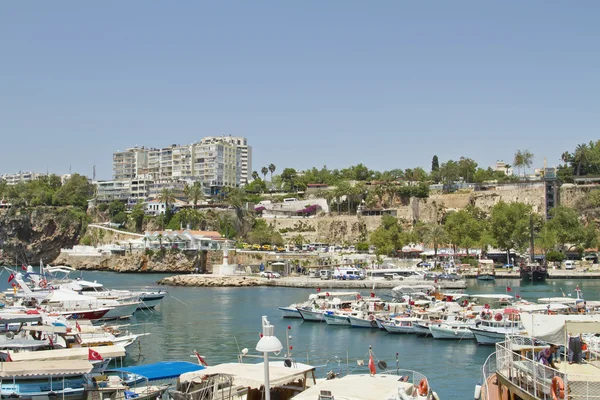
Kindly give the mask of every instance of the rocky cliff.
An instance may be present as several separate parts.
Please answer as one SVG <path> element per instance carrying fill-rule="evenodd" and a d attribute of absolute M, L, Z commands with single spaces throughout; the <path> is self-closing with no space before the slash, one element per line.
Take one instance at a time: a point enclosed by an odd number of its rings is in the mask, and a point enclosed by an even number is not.
<path fill-rule="evenodd" d="M 61 208 L 49 207 L 37 207 L 33 208 L 11 209 L 0 212 L 0 264 L 13 265 L 20 263 L 38 264 L 41 260 L 45 263 L 53 262 L 58 256 L 61 248 L 71 247 L 78 242 L 86 227 L 86 215 L 81 211 L 68 207 Z"/>
<path fill-rule="evenodd" d="M 164 255 L 156 254 L 152 256 L 138 253 L 119 255 L 97 256 L 71 256 L 63 254 L 56 260 L 56 264 L 65 264 L 79 270 L 92 270 L 122 272 L 147 272 L 151 273 L 170 272 L 192 272 L 197 267 L 202 271 L 202 261 L 201 256 L 191 255 L 186 255 L 182 253 L 171 254 L 167 252 Z"/>

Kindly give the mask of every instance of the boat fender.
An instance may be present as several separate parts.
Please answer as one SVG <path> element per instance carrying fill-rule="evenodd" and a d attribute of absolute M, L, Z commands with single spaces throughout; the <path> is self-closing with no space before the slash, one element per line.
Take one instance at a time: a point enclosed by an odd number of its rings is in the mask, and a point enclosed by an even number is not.
<path fill-rule="evenodd" d="M 498 313 L 494 316 L 494 319 L 497 321 L 502 321 L 503 317 L 502 318 L 502 314 Z"/>
<path fill-rule="evenodd" d="M 557 376 L 555 376 L 552 380 L 552 399 L 555 400 L 564 399 L 565 397 L 564 383 L 561 377 Z"/>
<path fill-rule="evenodd" d="M 422 378 L 418 386 L 418 392 L 420 396 L 425 396 L 428 394 L 429 390 L 428 383 L 426 378 Z"/>
<path fill-rule="evenodd" d="M 370 314 L 368 318 L 370 321 L 374 321 L 375 319 L 374 315 L 372 314 L 371 315 Z"/>
<path fill-rule="evenodd" d="M 479 384 L 478 383 L 475 387 L 474 395 L 474 399 L 477 400 L 479 400 L 481 396 L 481 385 Z"/>

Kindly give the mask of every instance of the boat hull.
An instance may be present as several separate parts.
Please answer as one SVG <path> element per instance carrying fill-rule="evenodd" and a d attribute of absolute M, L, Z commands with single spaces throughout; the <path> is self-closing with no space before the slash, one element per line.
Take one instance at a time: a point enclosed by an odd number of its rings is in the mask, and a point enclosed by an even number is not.
<path fill-rule="evenodd" d="M 473 340 L 474 336 L 473 332 L 468 329 L 453 329 L 441 326 L 431 325 L 429 328 L 432 335 L 434 339 L 453 340 Z"/>
<path fill-rule="evenodd" d="M 376 320 L 374 319 L 366 319 L 360 318 L 353 316 L 349 316 L 350 325 L 353 327 L 360 328 L 378 328 L 378 324 Z"/>
<path fill-rule="evenodd" d="M 426 337 L 430 335 L 431 333 L 428 326 L 418 323 L 414 324 L 413 325 L 414 333 L 419 336 L 423 336 Z"/>
<path fill-rule="evenodd" d="M 341 326 L 351 326 L 348 316 L 342 315 L 330 314 L 324 313 L 323 317 L 325 321 L 328 325 Z"/>
<path fill-rule="evenodd" d="M 282 313 L 282 317 L 285 318 L 302 318 L 298 309 L 289 307 L 278 307 L 278 308 Z"/>
<path fill-rule="evenodd" d="M 382 324 L 385 330 L 389 333 L 414 334 L 415 333 L 413 325 L 399 325 L 387 323 L 383 323 L 385 324 Z"/>
<path fill-rule="evenodd" d="M 323 316 L 325 312 L 319 311 L 315 311 L 303 309 L 299 308 L 298 310 L 301 316 L 304 321 L 321 322 L 325 321 L 324 320 Z"/>
<path fill-rule="evenodd" d="M 522 280 L 528 281 L 541 282 L 545 281 L 548 275 L 549 274 L 545 271 L 521 271 L 520 276 Z"/>
<path fill-rule="evenodd" d="M 479 274 L 481 275 L 477 275 L 477 280 L 486 281 L 491 281 L 495 280 L 495 276 L 490 274 Z"/>
<path fill-rule="evenodd" d="M 496 332 L 484 330 L 476 328 L 469 328 L 474 335 L 475 339 L 479 345 L 495 345 L 495 344 L 505 340 L 506 334 L 502 332 Z"/>
<path fill-rule="evenodd" d="M 106 308 L 107 309 L 90 310 L 72 311 L 68 311 L 58 312 L 63 316 L 68 319 L 76 319 L 97 320 L 102 318 L 112 309 Z"/>
<path fill-rule="evenodd" d="M 137 309 L 140 303 L 138 302 L 132 302 L 130 303 L 124 303 L 109 310 L 101 319 L 106 320 L 122 319 L 126 318 L 130 318 Z"/>
<path fill-rule="evenodd" d="M 153 309 L 157 306 L 160 305 L 166 293 L 159 292 L 157 293 L 143 293 L 140 297 L 140 303 L 137 308 L 138 310 L 149 309 Z"/>

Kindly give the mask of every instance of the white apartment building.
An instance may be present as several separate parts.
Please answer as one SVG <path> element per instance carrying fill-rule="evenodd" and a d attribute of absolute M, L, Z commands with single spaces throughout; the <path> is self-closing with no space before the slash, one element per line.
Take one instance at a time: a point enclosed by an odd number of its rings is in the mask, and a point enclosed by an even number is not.
<path fill-rule="evenodd" d="M 252 147 L 248 145 L 246 137 L 222 136 L 210 136 L 202 139 L 200 143 L 204 144 L 207 143 L 211 143 L 222 142 L 231 144 L 240 149 L 240 184 L 243 185 L 247 184 L 252 178 Z"/>
<path fill-rule="evenodd" d="M 172 164 L 171 175 L 173 179 L 191 179 L 193 172 L 193 162 L 192 158 L 193 150 L 193 145 L 187 145 L 183 146 L 174 146 L 172 149 Z"/>
<path fill-rule="evenodd" d="M 5 181 L 9 185 L 15 185 L 20 183 L 24 183 L 38 179 L 40 176 L 44 176 L 45 174 L 30 172 L 20 172 L 15 174 L 3 174 L 0 178 Z"/>
<path fill-rule="evenodd" d="M 130 199 L 137 202 L 144 201 L 149 197 L 150 193 L 150 188 L 155 183 L 151 175 L 141 175 L 131 180 Z"/>
<path fill-rule="evenodd" d="M 211 142 L 207 143 L 199 143 L 194 145 L 193 154 L 193 177 L 197 180 L 202 182 L 207 195 L 217 195 L 223 187 L 235 187 L 239 186 L 241 180 L 240 157 L 240 150 L 235 146 L 228 143 L 220 142 Z"/>
<path fill-rule="evenodd" d="M 130 179 L 134 178 L 138 175 L 146 173 L 146 171 L 148 164 L 148 155 L 149 149 L 142 147 L 133 147 L 127 149 L 124 151 L 118 151 L 113 154 L 113 179 L 116 180 Z"/>
<path fill-rule="evenodd" d="M 100 181 L 96 182 L 97 191 L 96 194 L 96 201 L 101 202 L 111 202 L 115 200 L 123 201 L 127 201 L 131 196 L 131 180 L 113 180 L 111 181 Z"/>

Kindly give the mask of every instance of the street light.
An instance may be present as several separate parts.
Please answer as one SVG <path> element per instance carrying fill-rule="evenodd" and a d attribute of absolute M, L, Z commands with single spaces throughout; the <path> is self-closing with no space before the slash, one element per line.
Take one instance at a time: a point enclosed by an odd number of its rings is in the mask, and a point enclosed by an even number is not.
<path fill-rule="evenodd" d="M 262 323 L 263 331 L 262 336 L 256 346 L 256 350 L 263 353 L 264 357 L 264 382 L 265 400 L 270 400 L 270 388 L 269 367 L 268 354 L 271 352 L 278 352 L 282 350 L 283 346 L 279 339 L 274 334 L 274 326 L 270 324 L 266 316 L 262 316 Z"/>

